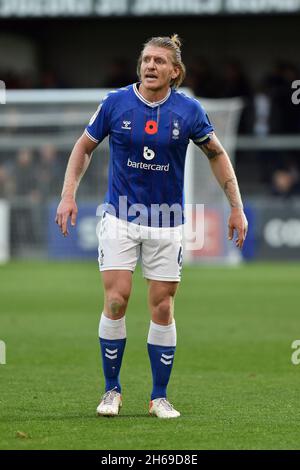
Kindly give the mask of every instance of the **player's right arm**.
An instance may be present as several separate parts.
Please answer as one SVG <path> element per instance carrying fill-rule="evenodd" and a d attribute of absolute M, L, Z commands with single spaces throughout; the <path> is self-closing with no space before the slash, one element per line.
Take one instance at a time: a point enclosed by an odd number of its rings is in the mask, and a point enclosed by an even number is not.
<path fill-rule="evenodd" d="M 77 210 L 76 197 L 76 193 L 82 178 L 89 165 L 93 152 L 99 143 L 92 141 L 84 132 L 81 137 L 76 142 L 70 156 L 67 167 L 61 196 L 61 200 L 58 206 L 55 221 L 58 225 L 63 235 L 67 237 L 68 233 L 67 223 L 69 216 L 71 219 L 71 225 L 75 226 L 78 209 Z"/>
<path fill-rule="evenodd" d="M 68 235 L 67 223 L 70 216 L 71 224 L 75 225 L 78 210 L 75 199 L 76 193 L 81 179 L 89 165 L 91 159 L 92 153 L 100 142 L 110 133 L 110 120 L 112 105 L 114 102 L 114 97 L 118 92 L 113 92 L 105 96 L 90 120 L 88 125 L 82 135 L 75 144 L 69 159 L 66 171 L 62 193 L 62 198 L 57 210 L 56 218 L 55 220 L 64 236 Z"/>

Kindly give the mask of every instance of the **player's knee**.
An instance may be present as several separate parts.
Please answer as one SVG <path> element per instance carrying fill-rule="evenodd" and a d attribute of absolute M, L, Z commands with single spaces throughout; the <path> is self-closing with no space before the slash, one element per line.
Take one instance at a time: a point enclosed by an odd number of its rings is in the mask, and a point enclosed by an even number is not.
<path fill-rule="evenodd" d="M 167 298 L 163 299 L 154 306 L 153 311 L 155 318 L 159 319 L 159 320 L 164 322 L 168 322 L 172 316 L 172 303 L 170 298 Z"/>
<path fill-rule="evenodd" d="M 108 303 L 111 314 L 115 317 L 119 317 L 121 315 L 125 314 L 125 312 L 127 305 L 128 301 L 128 297 L 124 295 L 118 294 L 114 294 L 116 295 L 111 295 L 108 299 Z"/>

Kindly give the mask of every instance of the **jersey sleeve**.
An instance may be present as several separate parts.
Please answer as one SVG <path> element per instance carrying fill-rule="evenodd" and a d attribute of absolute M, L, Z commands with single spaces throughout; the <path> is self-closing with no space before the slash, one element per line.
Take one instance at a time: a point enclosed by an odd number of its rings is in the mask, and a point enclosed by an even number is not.
<path fill-rule="evenodd" d="M 207 114 L 205 110 L 197 100 L 193 100 L 195 101 L 195 113 L 196 117 L 193 124 L 191 131 L 190 139 L 197 145 L 201 145 L 205 143 L 210 140 L 210 135 L 214 130 L 213 126 L 212 126 Z"/>
<path fill-rule="evenodd" d="M 91 118 L 88 125 L 85 130 L 85 134 L 95 143 L 99 143 L 109 134 L 110 128 L 111 102 L 110 97 L 108 94 L 102 101 L 99 105 L 96 111 Z"/>

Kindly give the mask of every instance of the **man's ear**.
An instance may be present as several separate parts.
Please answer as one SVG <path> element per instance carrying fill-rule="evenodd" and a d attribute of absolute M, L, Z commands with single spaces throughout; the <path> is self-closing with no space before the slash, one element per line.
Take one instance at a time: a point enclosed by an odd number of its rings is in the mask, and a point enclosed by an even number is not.
<path fill-rule="evenodd" d="M 174 79 L 177 78 L 179 76 L 180 72 L 180 70 L 178 66 L 176 67 L 175 67 L 173 71 L 171 76 L 173 80 Z"/>

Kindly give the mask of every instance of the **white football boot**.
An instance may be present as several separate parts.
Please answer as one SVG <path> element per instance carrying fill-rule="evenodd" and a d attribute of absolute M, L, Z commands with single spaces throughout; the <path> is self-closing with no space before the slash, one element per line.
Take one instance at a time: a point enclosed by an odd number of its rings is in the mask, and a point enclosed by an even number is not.
<path fill-rule="evenodd" d="M 176 418 L 180 416 L 180 413 L 176 410 L 174 408 L 169 402 L 166 398 L 159 398 L 152 400 L 150 403 L 149 412 L 150 414 L 159 418 Z"/>
<path fill-rule="evenodd" d="M 119 413 L 120 409 L 122 406 L 122 398 L 121 394 L 114 389 L 111 390 L 106 392 L 103 396 L 101 401 L 96 410 L 98 415 L 101 416 L 117 416 Z"/>

